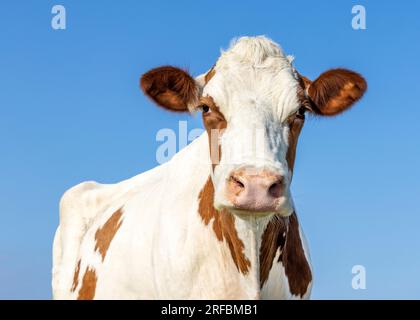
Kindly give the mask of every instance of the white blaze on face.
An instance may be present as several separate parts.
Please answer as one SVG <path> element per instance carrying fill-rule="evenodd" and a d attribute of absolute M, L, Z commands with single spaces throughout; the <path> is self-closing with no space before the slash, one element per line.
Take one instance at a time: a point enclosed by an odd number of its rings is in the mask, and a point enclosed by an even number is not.
<path fill-rule="evenodd" d="M 292 113 L 297 111 L 300 106 L 297 93 L 299 85 L 297 75 L 289 59 L 278 45 L 264 37 L 256 37 L 250 38 L 244 37 L 234 42 L 229 50 L 222 53 L 214 68 L 215 74 L 203 89 L 203 96 L 211 96 L 227 121 L 227 127 L 221 138 L 221 161 L 214 171 L 215 197 L 215 206 L 219 208 L 231 205 L 224 195 L 226 180 L 234 170 L 244 167 L 256 169 L 266 169 L 279 174 L 285 178 L 286 189 L 284 194 L 283 205 L 287 210 L 291 207 L 289 191 L 290 175 L 286 159 L 289 129 L 286 120 Z"/>

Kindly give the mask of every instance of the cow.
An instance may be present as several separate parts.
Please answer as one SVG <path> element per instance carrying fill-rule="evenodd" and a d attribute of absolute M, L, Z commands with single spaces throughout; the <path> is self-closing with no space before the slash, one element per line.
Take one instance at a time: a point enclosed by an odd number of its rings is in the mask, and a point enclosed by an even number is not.
<path fill-rule="evenodd" d="M 205 130 L 203 134 L 179 152 L 169 161 L 151 170 L 116 184 L 101 184 L 91 181 L 81 183 L 66 191 L 60 200 L 60 222 L 54 238 L 52 281 L 54 299 L 306 299 L 310 297 L 313 280 L 309 249 L 300 225 L 290 191 L 298 139 L 307 114 L 323 117 L 332 117 L 347 110 L 362 97 L 368 85 L 360 74 L 346 69 L 330 69 L 312 81 L 296 71 L 292 56 L 287 56 L 278 44 L 264 36 L 237 38 L 207 72 L 194 78 L 185 70 L 172 66 L 164 66 L 153 69 L 142 75 L 139 84 L 145 95 L 162 108 L 175 112 L 201 113 Z"/>

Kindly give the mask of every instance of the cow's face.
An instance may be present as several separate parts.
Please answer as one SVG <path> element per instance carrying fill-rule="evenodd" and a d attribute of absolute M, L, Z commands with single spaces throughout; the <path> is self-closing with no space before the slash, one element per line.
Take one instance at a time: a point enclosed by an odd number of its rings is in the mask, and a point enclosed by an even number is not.
<path fill-rule="evenodd" d="M 193 79 L 187 72 L 170 66 L 153 69 L 142 76 L 141 86 L 145 93 L 159 105 L 174 111 L 201 110 L 205 128 L 208 132 L 214 190 L 214 205 L 216 209 L 227 209 L 239 215 L 255 214 L 263 216 L 274 213 L 287 216 L 293 212 L 293 204 L 289 189 L 291 181 L 297 143 L 305 118 L 305 113 L 310 112 L 318 115 L 331 116 L 341 113 L 361 97 L 366 89 L 366 82 L 359 74 L 343 69 L 329 70 L 313 81 L 299 75 L 292 65 L 290 60 L 276 44 L 264 37 L 242 38 L 235 42 L 229 50 L 223 53 L 214 66 L 205 74 Z"/>

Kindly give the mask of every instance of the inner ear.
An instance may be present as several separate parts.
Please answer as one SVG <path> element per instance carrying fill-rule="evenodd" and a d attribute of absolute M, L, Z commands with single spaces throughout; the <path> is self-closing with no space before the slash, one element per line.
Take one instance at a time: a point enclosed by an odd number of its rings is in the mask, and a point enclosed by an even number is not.
<path fill-rule="evenodd" d="M 147 96 L 158 105 L 172 111 L 183 112 L 189 110 L 189 106 L 192 106 L 198 103 L 199 93 L 199 88 L 197 82 L 185 71 L 176 67 L 170 66 L 163 66 L 151 70 L 141 76 L 140 86 L 145 94 Z"/>
<path fill-rule="evenodd" d="M 358 73 L 345 69 L 332 69 L 321 74 L 317 79 L 312 82 L 308 79 L 304 77 L 301 78 L 305 85 L 307 93 L 314 105 L 313 111 L 318 114 L 328 116 L 333 116 L 339 114 L 348 109 L 363 96 L 367 88 L 367 84 L 364 78 Z"/>

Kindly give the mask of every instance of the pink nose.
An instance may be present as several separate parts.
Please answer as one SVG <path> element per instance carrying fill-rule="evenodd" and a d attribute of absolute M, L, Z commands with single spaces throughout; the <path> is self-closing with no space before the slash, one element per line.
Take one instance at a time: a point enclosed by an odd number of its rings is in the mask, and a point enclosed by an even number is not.
<path fill-rule="evenodd" d="M 239 209 L 253 211 L 275 211 L 277 207 L 279 198 L 283 195 L 284 187 L 284 180 L 282 176 L 271 171 L 265 170 L 256 171 L 244 170 L 243 169 L 233 172 L 227 182 L 227 186 L 226 193 L 227 197 L 236 208 Z"/>

